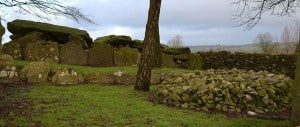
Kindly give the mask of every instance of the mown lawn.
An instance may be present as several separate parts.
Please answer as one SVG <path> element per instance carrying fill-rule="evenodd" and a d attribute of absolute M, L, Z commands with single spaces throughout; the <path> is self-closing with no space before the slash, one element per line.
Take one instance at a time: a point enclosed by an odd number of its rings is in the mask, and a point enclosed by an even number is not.
<path fill-rule="evenodd" d="M 6 115 L 0 113 L 0 126 L 47 126 L 51 127 L 80 126 L 94 126 L 121 127 L 125 126 L 132 127 L 146 127 L 151 126 L 156 127 L 283 127 L 288 125 L 288 121 L 267 120 L 252 118 L 229 118 L 223 115 L 211 115 L 195 111 L 182 109 L 178 109 L 155 104 L 151 102 L 147 101 L 147 93 L 138 92 L 133 90 L 133 86 L 107 86 L 96 84 L 64 86 L 58 86 L 46 84 L 44 84 L 30 86 L 27 90 L 21 90 L 5 99 L 12 101 L 25 99 L 28 105 L 20 107 L 27 110 L 23 113 L 18 113 L 21 111 L 10 109 Z M 18 87 L 20 90 L 28 87 Z"/>

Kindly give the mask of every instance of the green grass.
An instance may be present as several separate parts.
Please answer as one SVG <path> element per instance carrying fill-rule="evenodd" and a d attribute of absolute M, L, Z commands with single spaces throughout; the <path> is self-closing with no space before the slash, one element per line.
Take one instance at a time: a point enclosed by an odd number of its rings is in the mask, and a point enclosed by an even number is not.
<path fill-rule="evenodd" d="M 32 101 L 32 109 L 30 118 L 20 115 L 12 115 L 13 120 L 9 121 L 8 122 L 0 119 L 0 125 L 17 126 L 58 126 L 98 126 L 121 127 L 125 126 L 132 127 L 146 127 L 150 126 L 159 127 L 283 127 L 288 125 L 288 121 L 265 120 L 253 118 L 231 118 L 221 115 L 211 115 L 195 111 L 182 109 L 178 109 L 155 104 L 151 102 L 147 101 L 147 93 L 138 92 L 133 90 L 133 86 L 106 86 L 93 84 L 85 85 L 61 86 L 57 86 L 45 84 L 34 85 L 28 93 L 19 95 L 25 96 Z"/>
<path fill-rule="evenodd" d="M 135 75 L 137 71 L 137 67 L 131 66 L 126 66 L 108 67 L 99 67 L 81 66 L 73 65 L 63 64 L 59 64 L 51 63 L 50 66 L 52 69 L 59 68 L 71 68 L 76 70 L 84 74 L 89 74 L 94 72 L 107 73 L 105 74 L 110 73 L 110 74 L 115 72 L 120 71 L 126 72 L 130 74 Z M 153 69 L 153 73 L 172 72 L 192 72 L 192 70 L 183 69 L 173 68 L 157 68 Z M 15 61 L 15 65 L 20 66 L 28 66 L 30 62 L 26 61 Z"/>
<path fill-rule="evenodd" d="M 125 126 L 132 127 L 146 127 L 150 126 L 159 127 L 232 127 L 283 127 L 288 125 L 288 121 L 283 121 L 267 120 L 252 118 L 229 118 L 223 115 L 210 115 L 208 114 L 190 110 L 173 108 L 160 105 L 147 101 L 147 93 L 138 92 L 133 90 L 133 86 L 106 86 L 94 84 L 82 85 L 62 86 L 58 86 L 46 84 L 32 85 L 29 90 L 30 91 L 22 90 L 7 98 L 14 100 L 20 100 L 20 98 L 26 98 L 28 102 L 30 102 L 31 107 L 25 109 L 29 109 L 31 110 L 24 113 L 18 113 L 18 111 L 10 111 L 5 119 L 0 113 L 0 126 L 63 126 L 98 126 L 121 127 Z M 72 68 L 86 74 L 94 72 L 107 73 L 111 73 L 121 70 L 135 75 L 138 67 L 87 67 L 71 65 L 57 64 L 50 64 L 51 68 L 54 69 L 60 67 Z M 154 69 L 153 72 L 158 73 L 175 71 L 178 72 L 193 72 L 190 70 L 167 68 L 163 68 L 161 69 Z M 27 66 L 30 62 L 20 61 L 16 61 L 16 66 Z"/>

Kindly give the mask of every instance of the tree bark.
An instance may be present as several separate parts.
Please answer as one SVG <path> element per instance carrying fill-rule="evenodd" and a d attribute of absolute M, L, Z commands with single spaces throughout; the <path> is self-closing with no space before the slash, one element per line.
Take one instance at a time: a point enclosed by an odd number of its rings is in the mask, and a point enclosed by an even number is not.
<path fill-rule="evenodd" d="M 299 43 L 297 49 L 297 57 L 296 68 L 294 89 L 293 98 L 292 111 L 293 109 L 291 120 L 291 127 L 296 127 L 300 126 L 300 38 L 299 39 Z M 299 37 L 300 37 L 300 33 L 299 32 Z"/>
<path fill-rule="evenodd" d="M 2 45 L 2 38 L 5 32 L 5 28 L 2 26 L 1 21 L 1 16 L 0 19 L 0 45 Z"/>
<path fill-rule="evenodd" d="M 156 52 L 160 52 L 159 51 L 156 46 L 156 45 L 160 43 L 159 28 L 159 19 L 161 3 L 161 0 L 150 0 L 150 7 L 148 13 L 148 18 L 146 27 L 145 36 L 143 43 L 143 49 L 141 55 L 141 57 L 137 74 L 135 88 L 137 90 L 145 91 L 149 91 L 150 89 L 151 72 L 152 70 L 153 64 L 155 60 L 156 55 L 155 57 Z"/>

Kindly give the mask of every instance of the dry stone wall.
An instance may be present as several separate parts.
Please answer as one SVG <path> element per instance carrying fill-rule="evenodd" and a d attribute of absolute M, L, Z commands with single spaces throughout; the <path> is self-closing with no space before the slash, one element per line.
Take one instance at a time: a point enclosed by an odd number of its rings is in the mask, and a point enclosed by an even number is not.
<path fill-rule="evenodd" d="M 241 53 L 239 52 L 233 53 L 225 51 L 220 51 L 222 52 L 200 52 L 196 53 L 199 54 L 202 58 L 203 65 L 202 66 L 204 70 L 209 69 L 230 69 L 235 68 L 242 69 L 259 71 L 262 70 L 268 71 L 272 73 L 279 74 L 283 74 L 293 79 L 294 79 L 296 64 L 296 55 L 279 55 L 261 54 L 257 54 Z"/>

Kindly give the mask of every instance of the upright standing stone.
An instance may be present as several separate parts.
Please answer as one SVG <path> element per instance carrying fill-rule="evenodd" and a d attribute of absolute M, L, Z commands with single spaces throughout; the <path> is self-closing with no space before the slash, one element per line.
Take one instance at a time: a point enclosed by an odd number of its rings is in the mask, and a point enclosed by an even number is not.
<path fill-rule="evenodd" d="M 59 61 L 59 54 L 58 43 L 56 42 L 50 42 L 50 41 L 46 43 L 32 43 L 28 44 L 25 50 L 25 60 L 28 61 L 46 61 L 52 63 L 58 63 Z"/>
<path fill-rule="evenodd" d="M 94 43 L 94 45 L 89 52 L 88 63 L 91 66 L 108 67 L 114 66 L 114 52 L 113 47 L 108 44 L 104 43 Z"/>
<path fill-rule="evenodd" d="M 10 43 L 18 43 L 21 51 L 21 59 L 24 60 L 25 56 L 25 51 L 28 44 L 32 43 L 43 42 L 43 41 L 40 36 L 44 35 L 43 34 L 39 32 L 31 32 L 29 33 L 24 36 L 17 39 L 15 39 L 9 42 Z"/>
<path fill-rule="evenodd" d="M 62 47 L 60 51 L 60 63 L 65 64 L 82 65 L 87 65 L 87 55 L 86 51 L 81 47 L 83 46 L 78 46 L 80 45 L 73 43 L 69 42 L 62 46 Z"/>
<path fill-rule="evenodd" d="M 134 48 L 126 47 L 122 47 L 115 50 L 114 57 L 114 62 L 115 66 L 136 66 L 138 61 L 139 52 L 138 49 Z"/>
<path fill-rule="evenodd" d="M 13 58 L 13 59 L 17 60 L 21 60 L 21 52 L 20 45 L 19 43 L 11 42 L 9 43 L 5 43 L 3 46 L 2 52 L 5 54 L 11 55 Z"/>

